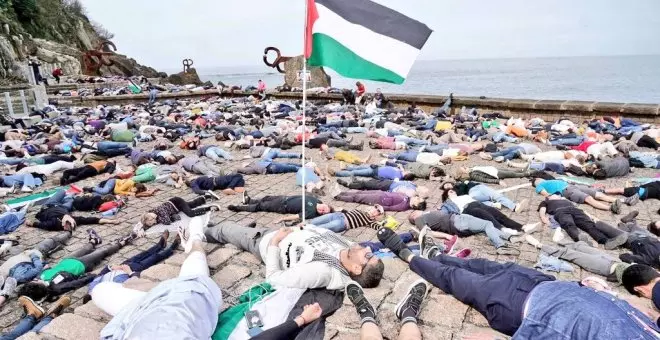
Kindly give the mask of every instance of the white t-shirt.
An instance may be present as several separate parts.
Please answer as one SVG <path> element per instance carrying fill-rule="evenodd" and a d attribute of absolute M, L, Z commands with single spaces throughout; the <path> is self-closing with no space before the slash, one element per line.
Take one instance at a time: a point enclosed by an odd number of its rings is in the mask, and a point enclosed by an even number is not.
<path fill-rule="evenodd" d="M 432 165 L 436 165 L 440 163 L 440 159 L 441 159 L 440 155 L 439 155 L 435 153 L 425 152 L 421 152 L 416 156 L 416 161 L 423 164 Z"/>
<path fill-rule="evenodd" d="M 464 210 L 465 206 L 475 201 L 473 198 L 468 195 L 460 195 L 462 196 L 458 196 L 451 198 L 451 201 L 456 204 L 458 208 L 461 212 Z"/>

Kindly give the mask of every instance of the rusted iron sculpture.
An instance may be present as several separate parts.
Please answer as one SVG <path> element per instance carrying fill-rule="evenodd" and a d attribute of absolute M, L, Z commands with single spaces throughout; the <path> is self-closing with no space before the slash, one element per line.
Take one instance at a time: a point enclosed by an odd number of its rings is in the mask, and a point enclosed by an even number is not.
<path fill-rule="evenodd" d="M 263 59 L 264 63 L 268 66 L 276 69 L 280 73 L 287 73 L 283 69 L 281 65 L 292 58 L 293 57 L 290 57 L 282 56 L 280 51 L 278 48 L 274 47 L 267 47 L 264 51 Z M 273 51 L 276 53 L 276 57 L 274 61 L 272 63 L 268 61 L 269 52 L 270 52 Z"/>
<path fill-rule="evenodd" d="M 188 73 L 189 72 L 191 67 L 194 63 L 195 62 L 191 59 L 187 58 L 182 61 L 183 65 L 183 71 L 184 73 Z"/>
<path fill-rule="evenodd" d="M 116 50 L 117 50 L 116 46 L 113 42 L 106 40 L 102 40 L 97 46 L 95 50 L 89 50 L 84 53 L 82 58 L 84 71 L 84 75 L 95 76 L 100 75 L 100 68 L 103 66 L 110 66 L 114 65 L 114 61 L 110 59 L 106 59 L 107 56 L 114 55 Z"/>

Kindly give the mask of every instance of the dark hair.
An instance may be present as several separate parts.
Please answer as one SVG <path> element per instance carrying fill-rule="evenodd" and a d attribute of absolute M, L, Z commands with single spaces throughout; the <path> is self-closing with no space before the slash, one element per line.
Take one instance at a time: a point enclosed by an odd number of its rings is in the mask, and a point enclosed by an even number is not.
<path fill-rule="evenodd" d="M 425 210 L 427 205 L 426 201 L 422 201 L 415 206 L 413 206 L 414 209 L 419 210 Z"/>
<path fill-rule="evenodd" d="M 448 199 L 449 191 L 451 190 L 442 190 L 441 199 L 443 202 L 447 200 Z"/>
<path fill-rule="evenodd" d="M 15 170 L 18 171 L 28 166 L 27 165 L 26 163 L 19 163 L 18 165 L 17 163 Z"/>
<path fill-rule="evenodd" d="M 22 296 L 26 296 L 36 301 L 41 300 L 48 295 L 48 289 L 44 284 L 36 282 L 28 282 L 18 288 L 17 295 Z"/>
<path fill-rule="evenodd" d="M 143 184 L 141 183 L 137 183 L 135 184 L 136 192 L 137 193 L 143 192 L 147 190 L 147 187 Z"/>
<path fill-rule="evenodd" d="M 532 185 L 532 187 L 536 188 L 536 180 L 539 178 L 535 177 L 531 177 L 533 178 L 530 178 L 530 181 Z"/>
<path fill-rule="evenodd" d="M 110 202 L 114 201 L 115 197 L 114 195 L 110 194 L 106 194 L 101 197 L 103 203 L 104 202 Z"/>
<path fill-rule="evenodd" d="M 660 230 L 656 225 L 657 221 L 653 221 L 649 223 L 648 227 L 648 231 L 657 236 L 660 236 Z M 660 214 L 660 211 L 659 212 Z"/>
<path fill-rule="evenodd" d="M 634 295 L 639 296 L 639 295 L 634 288 L 640 286 L 647 285 L 652 281 L 660 276 L 660 274 L 656 270 L 649 266 L 640 264 L 633 264 L 624 270 L 621 281 L 623 285 L 629 293 Z"/>
<path fill-rule="evenodd" d="M 606 179 L 607 177 L 607 176 L 606 172 L 602 169 L 598 169 L 594 171 L 592 175 L 595 178 L 593 179 L 598 179 L 598 180 L 602 179 Z"/>
<path fill-rule="evenodd" d="M 361 287 L 366 288 L 372 288 L 377 287 L 383 275 L 384 269 L 384 264 L 382 260 L 378 259 L 376 263 L 372 265 L 368 264 L 364 267 L 360 275 L 351 275 L 351 278 L 358 283 Z"/>
<path fill-rule="evenodd" d="M 403 175 L 402 179 L 407 181 L 411 181 L 415 179 L 415 175 L 411 173 L 405 173 L 407 174 Z"/>

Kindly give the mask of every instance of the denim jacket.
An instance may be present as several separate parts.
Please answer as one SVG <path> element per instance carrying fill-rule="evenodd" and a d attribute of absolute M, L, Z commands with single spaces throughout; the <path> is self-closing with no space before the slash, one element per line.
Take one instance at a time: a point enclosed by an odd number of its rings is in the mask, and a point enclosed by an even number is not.
<path fill-rule="evenodd" d="M 32 261 L 31 263 L 27 262 L 21 263 L 13 267 L 9 272 L 9 276 L 15 278 L 19 284 L 20 283 L 29 282 L 39 275 L 43 269 L 44 265 L 40 257 L 33 253 L 30 257 Z"/>
<path fill-rule="evenodd" d="M 512 339 L 532 339 L 536 340 L 565 339 L 594 339 L 603 340 L 644 339 L 655 340 L 660 339 L 660 328 L 642 312 L 633 307 L 625 301 L 617 298 L 609 293 L 582 286 L 575 282 L 552 281 L 540 284 L 532 290 L 528 297 L 524 319 Z"/>
<path fill-rule="evenodd" d="M 450 200 L 448 200 L 442 204 L 438 209 L 441 212 L 445 214 L 461 214 L 461 212 L 456 204 Z"/>

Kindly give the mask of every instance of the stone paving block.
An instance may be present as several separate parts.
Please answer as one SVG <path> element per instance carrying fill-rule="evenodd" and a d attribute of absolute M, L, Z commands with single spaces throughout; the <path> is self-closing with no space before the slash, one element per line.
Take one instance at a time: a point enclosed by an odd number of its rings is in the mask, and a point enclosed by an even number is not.
<path fill-rule="evenodd" d="M 158 281 L 162 281 L 170 279 L 179 276 L 180 267 L 175 266 L 167 264 L 158 264 L 153 266 L 142 272 L 141 277 L 152 280 Z"/>
<path fill-rule="evenodd" d="M 34 332 L 29 332 L 18 338 L 16 339 L 19 340 L 40 340 L 45 339 L 43 336 Z"/>
<path fill-rule="evenodd" d="M 356 311 L 352 304 L 350 308 L 341 308 L 334 313 L 334 314 L 327 318 L 327 322 L 336 325 L 340 325 L 344 328 L 355 329 L 360 329 L 360 320 Z"/>
<path fill-rule="evenodd" d="M 258 258 L 254 255 L 250 253 L 246 252 L 242 252 L 233 257 L 232 261 L 234 260 L 241 261 L 250 265 L 263 265 L 260 259 Z"/>
<path fill-rule="evenodd" d="M 164 261 L 164 263 L 176 266 L 181 266 L 185 260 L 187 256 L 187 254 L 183 253 L 177 253 L 179 254 L 175 254 Z"/>
<path fill-rule="evenodd" d="M 431 327 L 423 325 L 419 327 L 422 334 L 423 340 L 450 340 L 454 339 L 454 332 L 450 329 L 445 328 L 441 327 Z"/>
<path fill-rule="evenodd" d="M 384 278 L 391 281 L 397 281 L 405 271 L 408 270 L 409 266 L 408 264 L 401 260 L 396 258 L 387 258 L 383 260 L 385 267 Z"/>
<path fill-rule="evenodd" d="M 489 327 L 488 322 L 484 316 L 473 308 L 469 308 L 465 321 L 476 326 L 483 327 Z"/>
<path fill-rule="evenodd" d="M 219 268 L 223 264 L 227 261 L 233 256 L 237 254 L 239 251 L 235 249 L 225 248 L 220 248 L 211 253 L 207 255 L 207 262 L 210 268 L 215 269 Z"/>
<path fill-rule="evenodd" d="M 443 295 L 432 299 L 427 299 L 423 305 L 420 315 L 420 320 L 429 325 L 438 325 L 454 329 L 459 329 L 464 319 L 468 309 L 468 306 L 457 300 L 453 297 L 449 295 Z"/>
<path fill-rule="evenodd" d="M 98 339 L 100 332 L 106 324 L 74 314 L 66 313 L 56 318 L 50 323 L 42 329 L 42 333 L 44 333 L 66 340 Z M 72 327 L 72 325 L 84 325 L 84 327 Z"/>
<path fill-rule="evenodd" d="M 244 266 L 230 264 L 225 267 L 221 270 L 214 274 L 212 278 L 220 287 L 225 288 L 230 287 L 240 280 L 247 277 L 251 274 L 251 270 Z"/>
<path fill-rule="evenodd" d="M 81 306 L 76 308 L 74 312 L 75 314 L 80 316 L 98 321 L 108 323 L 112 318 L 112 316 L 106 313 L 102 310 L 97 307 L 93 301 L 91 301 Z"/>

